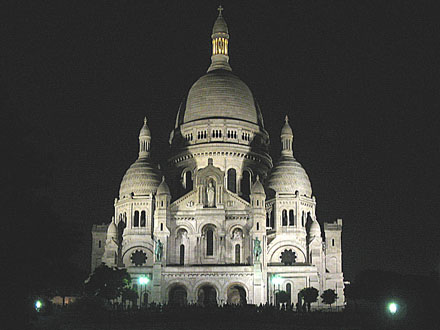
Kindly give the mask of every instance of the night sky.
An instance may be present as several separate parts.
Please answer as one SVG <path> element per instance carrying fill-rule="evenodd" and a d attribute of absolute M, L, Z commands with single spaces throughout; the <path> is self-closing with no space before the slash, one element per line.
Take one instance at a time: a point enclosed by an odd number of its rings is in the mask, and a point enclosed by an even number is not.
<path fill-rule="evenodd" d="M 279 134 L 285 114 L 289 115 L 294 134 L 294 153 L 309 175 L 317 202 L 317 215 L 320 222 L 343 218 L 343 265 L 345 277 L 350 280 L 362 269 L 391 270 L 404 273 L 427 274 L 440 265 L 439 186 L 439 55 L 435 50 L 439 35 L 438 20 L 433 4 L 404 1 L 283 1 L 253 2 L 223 1 L 224 13 L 230 32 L 230 62 L 234 72 L 249 86 L 261 106 L 266 128 L 271 136 L 271 155 L 275 163 L 280 153 Z M 157 2 L 149 1 L 54 1 L 49 4 L 36 3 L 5 5 L 0 10 L 6 17 L 2 24 L 2 83 L 5 105 L 24 122 L 23 130 L 31 133 L 36 148 L 45 157 L 54 179 L 47 189 L 52 206 L 63 222 L 77 226 L 82 233 L 80 249 L 74 258 L 86 269 L 90 263 L 90 230 L 93 223 L 108 223 L 113 213 L 113 202 L 125 171 L 137 157 L 139 131 L 146 115 L 152 135 L 153 158 L 163 165 L 168 155 L 168 140 L 179 105 L 193 83 L 205 73 L 210 63 L 211 29 L 217 15 L 218 1 Z M 7 132 L 10 139 L 21 132 Z"/>

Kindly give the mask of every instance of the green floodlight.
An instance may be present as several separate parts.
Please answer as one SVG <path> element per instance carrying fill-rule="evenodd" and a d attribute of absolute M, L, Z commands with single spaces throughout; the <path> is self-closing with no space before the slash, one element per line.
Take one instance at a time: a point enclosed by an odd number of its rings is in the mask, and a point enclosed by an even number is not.
<path fill-rule="evenodd" d="M 139 284 L 144 285 L 145 285 L 149 282 L 149 278 L 145 276 L 140 276 L 138 280 Z"/>
<path fill-rule="evenodd" d="M 393 313 L 393 315 L 397 313 L 399 306 L 394 302 L 392 302 L 388 304 L 388 310 L 392 315 Z"/>
<path fill-rule="evenodd" d="M 38 299 L 35 303 L 35 308 L 38 312 L 40 310 L 42 306 L 42 302 L 39 300 Z"/>
<path fill-rule="evenodd" d="M 273 284 L 278 285 L 282 284 L 283 280 L 283 278 L 277 275 L 276 275 L 272 277 L 272 282 Z"/>

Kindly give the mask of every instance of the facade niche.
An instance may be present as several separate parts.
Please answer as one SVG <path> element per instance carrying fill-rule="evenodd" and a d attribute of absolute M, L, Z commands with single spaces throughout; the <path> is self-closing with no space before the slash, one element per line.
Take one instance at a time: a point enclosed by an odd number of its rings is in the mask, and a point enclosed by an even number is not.
<path fill-rule="evenodd" d="M 192 175 L 191 171 L 186 171 L 184 175 L 184 180 L 185 188 L 186 192 L 192 191 L 193 189 L 193 182 Z"/>
<path fill-rule="evenodd" d="M 141 213 L 140 223 L 140 227 L 146 227 L 146 211 L 143 210 Z"/>
<path fill-rule="evenodd" d="M 249 171 L 248 170 L 244 170 L 242 174 L 241 185 L 240 185 L 242 196 L 244 199 L 249 200 L 250 191 L 251 181 L 251 175 Z"/>
<path fill-rule="evenodd" d="M 232 192 L 235 193 L 236 193 L 236 170 L 232 168 L 227 171 L 227 189 Z"/>
<path fill-rule="evenodd" d="M 214 248 L 214 244 L 213 231 L 212 229 L 208 229 L 206 232 L 206 255 L 209 256 L 213 256 Z"/>
<path fill-rule="evenodd" d="M 134 227 L 139 227 L 139 211 L 135 211 L 134 214 L 133 228 Z"/>
<path fill-rule="evenodd" d="M 293 210 L 289 210 L 289 226 L 294 226 L 295 223 L 293 222 L 295 222 L 294 217 L 295 219 L 294 215 L 294 211 Z"/>
<path fill-rule="evenodd" d="M 282 226 L 287 226 L 288 221 L 287 214 L 287 210 L 283 210 L 282 213 Z"/>

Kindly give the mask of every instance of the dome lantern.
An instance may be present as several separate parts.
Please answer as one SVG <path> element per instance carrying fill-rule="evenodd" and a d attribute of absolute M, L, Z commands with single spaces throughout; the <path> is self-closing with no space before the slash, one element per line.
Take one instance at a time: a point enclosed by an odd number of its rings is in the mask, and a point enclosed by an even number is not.
<path fill-rule="evenodd" d="M 281 154 L 284 156 L 293 156 L 293 133 L 292 129 L 289 124 L 289 119 L 287 115 L 285 117 L 285 122 L 282 128 L 281 133 L 281 139 L 282 149 Z"/>
<path fill-rule="evenodd" d="M 232 71 L 232 70 L 229 64 L 228 48 L 229 38 L 228 28 L 225 20 L 222 15 L 223 7 L 219 6 L 218 8 L 219 14 L 214 24 L 211 37 L 212 39 L 212 54 L 211 59 L 212 63 L 208 69 L 208 72 L 219 69 L 223 69 L 225 70 Z"/>
<path fill-rule="evenodd" d="M 148 118 L 144 117 L 144 123 L 140 131 L 139 136 L 139 158 L 148 158 L 150 154 L 151 133 L 147 124 L 147 119 Z"/>

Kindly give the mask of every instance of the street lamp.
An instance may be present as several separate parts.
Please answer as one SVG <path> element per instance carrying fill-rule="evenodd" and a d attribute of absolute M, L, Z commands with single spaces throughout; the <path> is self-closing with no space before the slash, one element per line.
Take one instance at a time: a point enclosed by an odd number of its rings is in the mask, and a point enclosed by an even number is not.
<path fill-rule="evenodd" d="M 38 301 L 35 301 L 35 308 L 37 312 L 39 312 L 43 304 L 42 303 L 40 300 L 36 300 Z"/>
<path fill-rule="evenodd" d="M 273 275 L 275 276 L 272 276 L 271 280 L 274 286 L 273 295 L 273 302 L 275 306 L 276 301 L 275 301 L 276 296 L 276 292 L 279 291 L 280 291 L 280 286 L 283 282 L 283 278 L 278 275 Z M 276 285 L 278 285 L 278 290 L 276 290 Z"/>
<path fill-rule="evenodd" d="M 141 292 L 139 302 L 140 308 L 142 305 L 142 300 L 144 293 L 145 290 L 146 292 L 146 286 L 149 282 L 150 280 L 147 276 L 143 275 L 138 278 L 138 282 L 141 286 Z M 144 302 L 145 304 L 145 301 Z"/>

